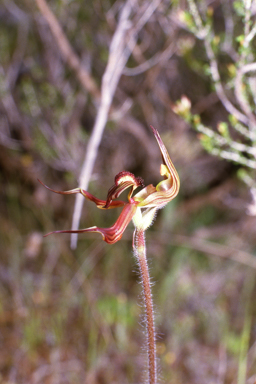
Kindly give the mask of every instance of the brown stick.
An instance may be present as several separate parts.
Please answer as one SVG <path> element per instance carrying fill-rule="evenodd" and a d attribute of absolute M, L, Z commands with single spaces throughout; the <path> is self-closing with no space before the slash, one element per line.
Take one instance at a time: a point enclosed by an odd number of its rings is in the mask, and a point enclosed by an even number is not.
<path fill-rule="evenodd" d="M 157 377 L 156 366 L 156 352 L 155 335 L 154 318 L 152 296 L 151 292 L 149 272 L 147 263 L 146 252 L 145 239 L 143 230 L 135 230 L 135 254 L 137 258 L 139 264 L 141 279 L 143 287 L 143 292 L 146 315 L 147 341 L 148 365 L 148 384 L 156 384 Z"/>
<path fill-rule="evenodd" d="M 76 54 L 72 48 L 65 35 L 58 21 L 46 2 L 45 0 L 36 0 L 37 5 L 41 12 L 44 17 L 47 21 L 52 33 L 57 41 L 59 47 L 63 58 L 68 64 L 75 72 L 78 78 L 81 82 L 84 88 L 95 97 L 96 101 L 100 99 L 100 92 L 94 80 L 82 66 L 79 58 Z"/>

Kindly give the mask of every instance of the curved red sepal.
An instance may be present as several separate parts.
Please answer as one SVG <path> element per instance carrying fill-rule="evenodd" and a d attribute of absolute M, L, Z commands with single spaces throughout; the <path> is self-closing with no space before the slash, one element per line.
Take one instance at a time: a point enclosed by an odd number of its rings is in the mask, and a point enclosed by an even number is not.
<path fill-rule="evenodd" d="M 45 185 L 41 180 L 37 179 L 44 187 L 53 192 L 58 194 L 67 195 L 75 194 L 80 193 L 87 199 L 93 202 L 97 205 L 98 208 L 103 209 L 107 209 L 121 207 L 125 205 L 126 203 L 122 201 L 117 200 L 113 202 L 110 202 L 106 207 L 107 202 L 108 201 L 99 199 L 88 192 L 81 188 L 77 188 L 67 191 L 57 191 Z"/>
<path fill-rule="evenodd" d="M 54 233 L 81 233 L 96 232 L 101 234 L 105 242 L 109 244 L 113 244 L 120 240 L 127 226 L 132 219 L 136 212 L 137 208 L 135 204 L 131 204 L 127 203 L 124 207 L 120 215 L 115 223 L 112 227 L 108 228 L 91 227 L 89 228 L 78 230 L 72 231 L 74 230 L 68 230 L 54 231 L 49 233 L 44 236 L 45 237 Z"/>

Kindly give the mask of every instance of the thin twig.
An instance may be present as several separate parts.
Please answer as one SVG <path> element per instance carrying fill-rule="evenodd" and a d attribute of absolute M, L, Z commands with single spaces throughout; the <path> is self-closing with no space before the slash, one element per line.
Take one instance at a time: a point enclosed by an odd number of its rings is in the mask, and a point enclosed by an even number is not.
<path fill-rule="evenodd" d="M 255 131 L 256 121 L 256 120 L 249 103 L 244 94 L 243 87 L 244 89 L 243 78 L 243 77 L 246 73 L 256 71 L 256 63 L 254 62 L 255 63 L 250 63 L 242 66 L 242 67 L 238 69 L 235 81 L 235 94 L 238 101 L 241 107 L 244 112 L 248 117 L 250 124 L 250 128 L 254 128 Z"/>
<path fill-rule="evenodd" d="M 208 58 L 210 62 L 210 66 L 212 78 L 214 82 L 215 89 L 218 96 L 223 105 L 230 114 L 235 116 L 238 120 L 247 125 L 249 120 L 246 115 L 242 113 L 230 102 L 225 93 L 222 85 L 217 62 L 214 53 L 212 49 L 210 39 L 211 41 L 212 37 L 206 37 L 204 40 L 205 47 Z"/>
<path fill-rule="evenodd" d="M 170 59 L 170 57 L 174 54 L 177 49 L 176 47 L 175 49 L 173 42 L 171 42 L 171 43 L 163 52 L 159 53 L 158 53 L 146 61 L 139 65 L 135 67 L 131 68 L 125 67 L 123 73 L 124 75 L 131 76 L 135 76 L 144 72 L 161 62 L 161 64 L 166 61 Z"/>
<path fill-rule="evenodd" d="M 77 77 L 85 89 L 94 96 L 94 98 L 98 101 L 100 97 L 100 93 L 98 87 L 93 79 L 82 65 L 79 58 L 75 52 L 72 48 L 65 35 L 57 19 L 50 9 L 48 5 L 45 0 L 36 0 L 37 5 L 47 22 L 58 45 L 61 52 L 63 58 L 71 68 L 75 71 Z"/>
<path fill-rule="evenodd" d="M 256 157 L 256 148 L 236 141 L 231 139 L 232 138 L 227 138 L 213 131 L 209 128 L 201 124 L 199 124 L 196 128 L 198 131 L 206 135 L 214 140 L 219 147 L 227 145 L 231 148 L 229 149 L 236 151 L 240 153 L 244 152 L 255 157 Z"/>
<path fill-rule="evenodd" d="M 7 71 L 7 80 L 9 84 L 9 88 L 12 89 L 18 77 L 20 68 L 24 57 L 27 45 L 28 40 L 29 22 L 29 16 L 12 1 L 10 0 L 5 0 L 4 3 L 5 6 L 8 11 L 18 22 L 17 41 L 15 49 L 12 58 L 11 63 Z"/>
<path fill-rule="evenodd" d="M 248 159 L 238 153 L 231 150 L 222 150 L 218 148 L 215 148 L 211 150 L 211 154 L 218 156 L 224 159 L 229 160 L 236 163 L 246 166 L 252 169 L 256 169 L 256 161 Z"/>
<path fill-rule="evenodd" d="M 254 25 L 250 32 L 245 38 L 246 45 L 247 44 L 248 44 L 252 41 L 255 36 L 256 32 L 256 23 L 254 23 Z"/>

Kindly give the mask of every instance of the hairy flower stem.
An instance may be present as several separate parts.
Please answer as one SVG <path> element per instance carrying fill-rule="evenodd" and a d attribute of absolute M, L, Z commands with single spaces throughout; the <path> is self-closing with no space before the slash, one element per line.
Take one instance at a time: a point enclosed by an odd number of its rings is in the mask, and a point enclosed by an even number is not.
<path fill-rule="evenodd" d="M 148 364 L 148 384 L 156 384 L 156 353 L 155 334 L 154 321 L 153 306 L 151 290 L 149 273 L 146 255 L 146 249 L 145 242 L 144 231 L 136 228 L 135 233 L 134 242 L 135 252 L 139 265 L 142 284 L 143 288 L 143 292 L 145 309 L 145 315 L 147 334 L 147 342 Z"/>

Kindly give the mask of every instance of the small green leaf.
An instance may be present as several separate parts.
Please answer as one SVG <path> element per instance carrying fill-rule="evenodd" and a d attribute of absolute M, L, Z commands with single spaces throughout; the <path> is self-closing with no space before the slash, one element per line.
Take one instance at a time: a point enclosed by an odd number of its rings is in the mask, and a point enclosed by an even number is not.
<path fill-rule="evenodd" d="M 217 127 L 218 130 L 221 135 L 226 138 L 229 139 L 230 137 L 228 125 L 226 122 L 220 122 Z"/>

